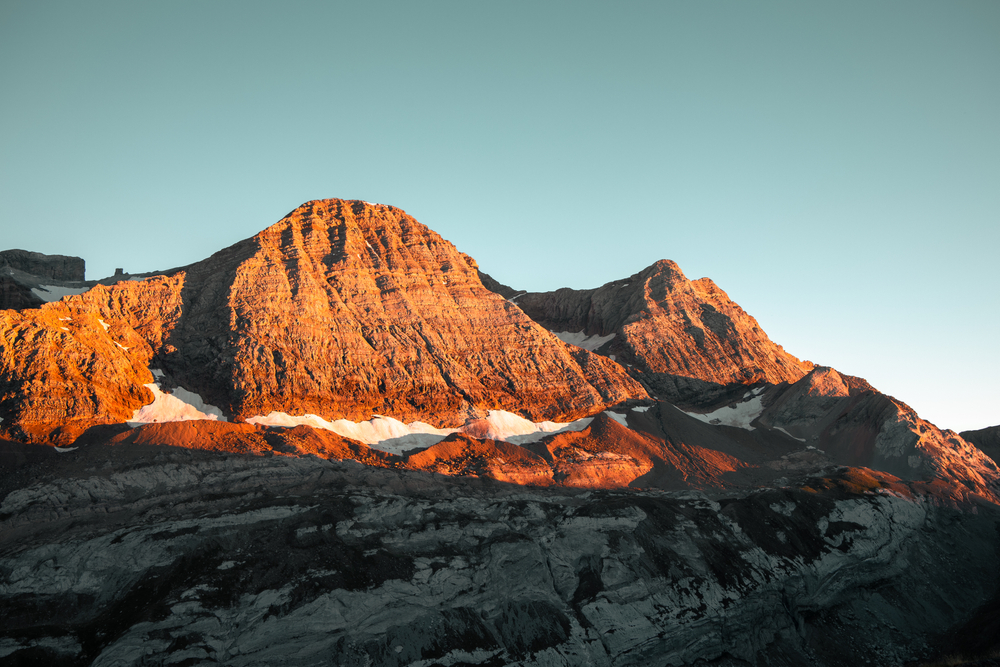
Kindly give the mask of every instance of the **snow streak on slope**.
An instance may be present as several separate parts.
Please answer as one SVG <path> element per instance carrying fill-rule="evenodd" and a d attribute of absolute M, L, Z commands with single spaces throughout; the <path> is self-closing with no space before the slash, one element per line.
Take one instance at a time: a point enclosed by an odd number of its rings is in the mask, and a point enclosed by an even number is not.
<path fill-rule="evenodd" d="M 616 337 L 614 333 L 603 336 L 594 335 L 588 337 L 583 331 L 575 332 L 565 332 L 551 332 L 558 338 L 564 342 L 590 351 L 594 351 Z"/>
<path fill-rule="evenodd" d="M 763 412 L 762 400 L 759 395 L 764 389 L 758 388 L 744 395 L 744 402 L 733 405 L 725 406 L 709 413 L 687 412 L 687 414 L 701 421 L 714 425 L 722 425 L 752 430 L 751 422 Z"/>
<path fill-rule="evenodd" d="M 221 410 L 217 407 L 205 403 L 199 395 L 179 387 L 166 394 L 161 391 L 158 382 L 143 385 L 151 390 L 155 398 L 152 403 L 134 411 L 132 419 L 127 422 L 130 426 L 138 426 L 143 424 L 193 420 L 210 420 L 227 421 Z M 162 377 L 162 372 L 158 370 L 152 370 L 154 377 Z"/>

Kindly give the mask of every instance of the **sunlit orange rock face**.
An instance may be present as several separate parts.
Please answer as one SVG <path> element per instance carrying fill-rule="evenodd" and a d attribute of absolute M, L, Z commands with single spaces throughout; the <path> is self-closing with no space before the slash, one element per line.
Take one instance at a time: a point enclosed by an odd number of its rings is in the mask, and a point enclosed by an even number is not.
<path fill-rule="evenodd" d="M 170 378 L 238 419 L 278 411 L 360 421 L 379 413 L 405 420 L 433 420 L 436 425 L 454 426 L 496 407 L 536 419 L 569 421 L 632 397 L 646 397 L 645 391 L 614 362 L 560 342 L 509 302 L 481 286 L 474 260 L 396 207 L 333 199 L 307 203 L 261 233 L 167 276 L 97 288 L 42 308 L 38 315 L 7 313 L 0 325 L 2 340 L 0 413 L 8 433 L 33 440 L 69 421 L 121 421 L 149 399 L 142 384 L 151 380 L 147 367 L 164 369 Z M 60 331 L 59 316 L 74 318 L 69 337 Z M 95 322 L 102 317 L 109 329 Z"/>
<path fill-rule="evenodd" d="M 797 359 L 769 339 L 758 323 L 708 278 L 689 281 L 674 262 L 662 260 L 632 276 L 591 290 L 564 289 L 545 293 L 529 293 L 517 298 L 516 303 L 533 319 L 552 331 L 584 332 L 589 335 L 616 335 L 601 352 L 615 355 L 618 361 L 633 365 L 647 374 L 646 380 L 667 398 L 683 400 L 694 394 L 704 394 L 708 385 L 794 382 L 811 369 L 812 364 Z"/>
<path fill-rule="evenodd" d="M 66 444 L 94 424 L 121 422 L 131 417 L 134 410 L 153 400 L 150 392 L 143 385 L 154 380 L 147 367 L 163 337 L 180 315 L 180 279 L 159 277 L 142 282 L 124 282 L 112 287 L 98 286 L 81 296 L 23 311 L 0 310 L 0 417 L 0 430 L 9 437 L 32 441 L 47 440 Z"/>
<path fill-rule="evenodd" d="M 512 305 L 481 286 L 473 260 L 398 208 L 354 201 L 326 200 L 306 203 L 263 232 L 187 269 L 185 312 L 158 359 L 168 373 L 239 418 L 267 414 L 272 410 L 359 421 L 377 412 L 405 420 L 433 418 L 439 424 L 453 426 L 483 409 L 503 408 L 536 419 L 572 419 L 645 392 L 616 365 L 561 344 Z"/>

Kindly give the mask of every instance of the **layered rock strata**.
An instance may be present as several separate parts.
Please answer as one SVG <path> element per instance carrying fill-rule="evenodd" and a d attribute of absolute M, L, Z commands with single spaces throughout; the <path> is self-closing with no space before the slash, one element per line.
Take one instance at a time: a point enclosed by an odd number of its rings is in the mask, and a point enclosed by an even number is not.
<path fill-rule="evenodd" d="M 975 513 L 944 507 L 889 476 L 854 469 L 811 481 L 808 489 L 776 489 L 715 501 L 699 494 L 542 491 L 467 478 L 459 479 L 288 456 L 251 457 L 135 444 L 58 454 L 42 482 L 32 473 L 0 501 L 0 607 L 0 659 L 13 664 L 442 665 L 617 665 L 688 664 L 801 666 L 898 665 L 930 653 L 1000 588 L 993 557 L 998 548 L 996 508 L 982 504 Z"/>
<path fill-rule="evenodd" d="M 149 365 L 164 370 L 169 380 L 195 392 L 236 420 L 280 411 L 359 421 L 381 413 L 406 421 L 429 420 L 440 426 L 455 426 L 490 409 L 503 409 L 537 420 L 569 421 L 646 393 L 618 364 L 561 342 L 511 304 L 483 287 L 474 261 L 399 209 L 356 201 L 326 200 L 306 203 L 268 229 L 201 262 L 146 280 L 99 287 L 42 308 L 37 314 L 6 314 L 0 321 L 0 416 L 8 435 L 27 439 L 59 438 L 61 425 L 120 421 L 148 399 Z"/>
<path fill-rule="evenodd" d="M 709 279 L 688 280 L 674 262 L 662 260 L 632 276 L 591 290 L 562 289 L 545 293 L 524 293 L 514 299 L 518 306 L 533 319 L 554 332 L 581 332 L 588 336 L 613 336 L 599 351 L 642 371 L 644 381 L 666 400 L 686 402 L 716 398 L 727 385 L 740 384 L 795 382 L 813 367 L 811 363 L 800 361 L 770 340 L 754 318 L 746 313 Z M 490 285 L 502 293 L 504 287 L 494 281 Z"/>

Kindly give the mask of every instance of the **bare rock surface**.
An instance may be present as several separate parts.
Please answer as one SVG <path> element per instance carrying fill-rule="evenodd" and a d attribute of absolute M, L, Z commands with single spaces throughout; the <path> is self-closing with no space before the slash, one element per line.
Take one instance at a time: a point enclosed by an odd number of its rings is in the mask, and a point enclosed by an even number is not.
<path fill-rule="evenodd" d="M 732 384 L 795 382 L 812 368 L 812 364 L 798 360 L 769 339 L 753 317 L 746 313 L 709 279 L 688 280 L 674 262 L 662 260 L 632 276 L 591 290 L 560 289 L 554 292 L 524 294 L 516 298 L 517 305 L 534 320 L 554 332 L 582 332 L 588 335 L 615 337 L 599 350 L 643 371 L 643 380 L 660 396 L 672 401 L 686 401 Z"/>
<path fill-rule="evenodd" d="M 47 278 L 58 281 L 85 281 L 85 261 L 79 257 L 59 255 L 48 255 L 41 253 L 16 249 L 0 251 L 0 271 L 6 268 L 33 275 L 42 278 Z"/>
<path fill-rule="evenodd" d="M 567 421 L 644 392 L 621 369 L 602 360 L 585 361 L 507 302 L 482 287 L 473 261 L 426 227 L 394 207 L 335 200 L 308 203 L 256 237 L 188 270 L 193 284 L 222 280 L 228 290 L 223 301 L 201 289 L 171 340 L 178 351 L 164 354 L 164 368 L 211 397 L 225 394 L 224 406 L 237 417 L 265 415 L 272 410 L 360 420 L 378 412 L 407 421 L 431 415 L 443 425 L 456 426 L 477 409 L 501 408 L 536 419 Z"/>
<path fill-rule="evenodd" d="M 145 384 L 154 381 L 148 366 L 157 348 L 163 345 L 164 334 L 174 326 L 181 313 L 180 278 L 159 277 L 140 282 L 121 282 L 111 287 L 99 285 L 80 295 L 67 297 L 32 310 L 0 312 L 0 431 L 15 439 L 69 444 L 88 428 L 98 424 L 125 422 L 135 410 L 153 399 Z"/>
<path fill-rule="evenodd" d="M 982 504 L 975 512 L 948 508 L 890 476 L 852 469 L 812 480 L 806 489 L 776 489 L 714 500 L 697 493 L 618 492 L 533 489 L 473 478 L 454 478 L 297 456 L 251 456 L 135 444 L 87 448 L 61 455 L 27 479 L 0 499 L 0 601 L 6 621 L 0 629 L 0 658 L 9 664 L 122 665 L 166 664 L 285 665 L 632 665 L 665 664 L 778 665 L 898 665 L 931 652 L 1000 586 L 991 558 L 998 547 L 996 508 Z"/>
<path fill-rule="evenodd" d="M 1000 462 L 1000 426 L 995 426 L 982 429 L 965 431 L 960 433 L 961 437 L 972 443 L 996 462 Z"/>
<path fill-rule="evenodd" d="M 474 261 L 399 209 L 357 201 L 326 200 L 307 203 L 261 233 L 196 264 L 141 281 L 123 281 L 49 304 L 37 314 L 8 314 L 0 318 L 0 377 L 2 426 L 11 437 L 63 442 L 65 422 L 118 422 L 148 400 L 148 366 L 165 370 L 169 378 L 239 420 L 276 411 L 361 421 L 382 413 L 406 421 L 421 419 L 452 427 L 497 407 L 537 420 L 570 421 L 630 398 L 646 397 L 645 390 L 617 364 L 559 341 L 514 306 L 483 287 Z M 55 397 L 45 398 L 45 387 L 58 387 Z"/>
<path fill-rule="evenodd" d="M 817 367 L 797 383 L 769 388 L 762 398 L 767 405 L 754 423 L 761 428 L 779 429 L 808 446 L 821 450 L 836 464 L 868 467 L 884 471 L 908 480 L 946 480 L 950 483 L 959 484 L 996 501 L 1000 490 L 1000 467 L 970 441 L 949 430 L 943 430 L 921 418 L 905 403 L 879 392 L 862 379 L 837 373 L 833 368 Z"/>

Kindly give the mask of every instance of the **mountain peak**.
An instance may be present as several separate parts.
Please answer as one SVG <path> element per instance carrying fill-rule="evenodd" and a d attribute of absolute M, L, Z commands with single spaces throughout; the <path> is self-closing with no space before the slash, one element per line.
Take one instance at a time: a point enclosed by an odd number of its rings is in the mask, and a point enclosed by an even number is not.
<path fill-rule="evenodd" d="M 630 277 L 590 290 L 561 289 L 554 292 L 524 294 L 516 302 L 530 317 L 554 332 L 581 332 L 589 336 L 615 336 L 599 350 L 646 372 L 644 378 L 663 398 L 684 403 L 694 395 L 709 396 L 712 389 L 737 384 L 795 382 L 813 367 L 810 363 L 798 360 L 770 340 L 756 321 L 734 302 L 711 279 L 688 280 L 674 261 L 660 260 Z"/>

